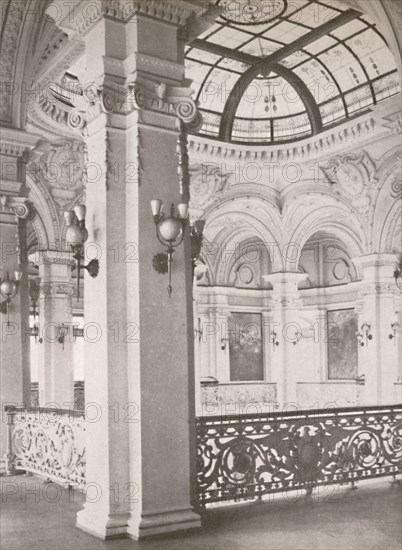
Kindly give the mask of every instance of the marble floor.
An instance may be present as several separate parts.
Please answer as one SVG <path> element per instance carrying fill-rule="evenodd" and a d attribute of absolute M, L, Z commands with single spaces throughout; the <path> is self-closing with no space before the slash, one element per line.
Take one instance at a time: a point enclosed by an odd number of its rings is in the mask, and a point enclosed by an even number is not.
<path fill-rule="evenodd" d="M 279 496 L 258 504 L 245 504 L 210 510 L 203 515 L 203 528 L 199 531 L 138 542 L 127 539 L 117 539 L 105 542 L 75 528 L 75 514 L 82 506 L 82 497 L 77 491 L 70 491 L 50 485 L 45 486 L 39 477 L 1 477 L 1 550 L 101 550 L 145 549 L 165 550 L 292 550 L 400 550 L 402 546 L 401 519 L 401 486 L 384 479 L 359 483 L 358 489 L 353 491 L 348 487 L 332 487 L 307 497 L 289 493 L 287 498 Z"/>

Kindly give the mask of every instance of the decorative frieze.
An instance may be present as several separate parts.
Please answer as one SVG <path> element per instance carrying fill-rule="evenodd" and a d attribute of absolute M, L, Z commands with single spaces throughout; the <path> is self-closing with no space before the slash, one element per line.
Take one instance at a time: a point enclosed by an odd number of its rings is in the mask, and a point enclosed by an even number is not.
<path fill-rule="evenodd" d="M 195 10 L 172 1 L 160 0 L 92 0 L 89 5 L 87 0 L 83 0 L 74 7 L 73 13 L 74 17 L 71 17 L 71 5 L 61 0 L 55 0 L 49 6 L 46 13 L 51 17 L 57 13 L 57 24 L 63 31 L 67 33 L 70 39 L 83 35 L 103 16 L 126 24 L 134 15 L 142 15 L 154 18 L 183 27 Z"/>

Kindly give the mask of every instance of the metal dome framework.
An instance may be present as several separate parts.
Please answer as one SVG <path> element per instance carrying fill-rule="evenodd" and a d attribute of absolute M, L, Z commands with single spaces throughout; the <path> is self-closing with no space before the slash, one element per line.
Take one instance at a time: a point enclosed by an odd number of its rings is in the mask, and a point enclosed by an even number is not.
<path fill-rule="evenodd" d="M 215 0 L 215 7 L 220 12 L 213 26 L 190 43 L 186 50 L 186 76 L 192 80 L 204 122 L 199 134 L 226 142 L 252 144 L 271 144 L 291 142 L 309 137 L 365 113 L 380 101 L 400 92 L 399 76 L 394 59 L 383 36 L 374 23 L 369 22 L 359 11 L 348 8 L 339 2 L 321 2 L 313 0 L 276 0 L 272 2 L 256 2 L 252 0 L 230 1 Z"/>

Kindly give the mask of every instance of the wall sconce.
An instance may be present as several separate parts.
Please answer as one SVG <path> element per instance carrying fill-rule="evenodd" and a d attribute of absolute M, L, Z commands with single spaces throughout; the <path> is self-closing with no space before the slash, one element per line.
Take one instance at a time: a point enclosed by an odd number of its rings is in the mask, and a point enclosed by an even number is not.
<path fill-rule="evenodd" d="M 272 330 L 271 333 L 271 339 L 273 347 L 273 351 L 275 351 L 275 348 L 279 346 L 279 341 L 277 339 L 277 335 L 276 331 Z"/>
<path fill-rule="evenodd" d="M 22 272 L 18 270 L 14 272 L 14 279 L 10 279 L 8 271 L 5 279 L 0 279 L 0 292 L 2 296 L 7 300 L 1 304 L 1 313 L 7 313 L 7 326 L 11 325 L 9 322 L 10 304 L 12 299 L 16 296 L 22 276 Z"/>
<path fill-rule="evenodd" d="M 63 323 L 61 325 L 59 324 L 57 328 L 57 332 L 58 336 L 57 338 L 59 343 L 62 344 L 62 348 L 64 351 L 64 345 L 65 339 L 68 333 L 69 329 L 70 328 Z"/>
<path fill-rule="evenodd" d="M 364 385 L 365 383 L 365 374 L 362 374 L 356 378 L 356 384 L 360 385 Z"/>
<path fill-rule="evenodd" d="M 203 235 L 205 224 L 205 220 L 200 219 L 195 221 L 190 230 L 191 248 L 191 254 L 193 274 L 196 266 L 196 263 L 199 257 L 201 251 L 203 240 Z"/>
<path fill-rule="evenodd" d="M 203 330 L 201 322 L 201 320 L 198 316 L 198 328 L 195 328 L 194 331 L 194 335 L 196 338 L 198 334 L 198 339 L 200 343 L 203 335 Z"/>
<path fill-rule="evenodd" d="M 359 341 L 361 347 L 362 346 L 368 346 L 368 341 L 372 340 L 373 338 L 372 334 L 371 333 L 371 324 L 366 322 L 362 322 L 364 323 L 361 326 L 361 332 L 357 332 L 356 335 Z"/>
<path fill-rule="evenodd" d="M 165 218 L 163 211 L 163 202 L 159 199 L 151 200 L 151 208 L 156 228 L 156 234 L 159 241 L 163 246 L 166 246 L 167 259 L 167 269 L 169 280 L 167 290 L 170 299 L 172 293 L 171 276 L 171 268 L 173 252 L 183 241 L 185 228 L 187 222 L 188 210 L 188 206 L 185 202 L 177 205 L 178 216 L 174 216 L 175 208 L 173 203 L 171 206 L 170 216 Z M 162 263 L 162 254 L 154 255 L 153 263 L 154 269 L 160 273 L 166 273 L 166 267 L 161 264 L 166 263 L 166 259 Z M 158 268 L 158 263 L 160 267 Z"/>
<path fill-rule="evenodd" d="M 292 343 L 295 347 L 302 337 L 302 332 L 297 329 L 295 333 L 295 341 L 294 339 Z"/>
<path fill-rule="evenodd" d="M 31 330 L 31 335 L 33 335 L 35 339 L 35 343 L 39 343 L 42 344 L 43 342 L 43 338 L 38 338 L 39 334 L 39 326 L 38 322 L 35 322 Z"/>
<path fill-rule="evenodd" d="M 222 351 L 226 351 L 227 347 L 227 345 L 230 341 L 231 340 L 227 337 L 223 338 L 221 338 L 221 349 Z"/>
<path fill-rule="evenodd" d="M 86 269 L 91 277 L 96 277 L 99 272 L 99 261 L 96 259 L 92 259 L 86 266 L 81 263 L 85 260 L 84 253 L 84 245 L 88 238 L 88 232 L 85 225 L 86 206 L 82 205 L 78 205 L 74 207 L 74 211 L 66 211 L 64 215 L 67 226 L 66 236 L 66 240 L 73 252 L 73 257 L 76 261 L 77 271 L 77 298 L 79 301 L 80 295 L 80 271 L 82 268 Z"/>
<path fill-rule="evenodd" d="M 36 278 L 35 280 L 30 278 L 29 283 L 29 296 L 32 302 L 34 319 L 36 320 L 37 303 L 40 295 L 40 278 Z"/>
<path fill-rule="evenodd" d="M 391 326 L 392 334 L 389 334 L 389 338 L 390 340 L 394 339 L 394 345 L 396 342 L 397 330 L 399 327 L 399 323 L 397 322 L 393 322 L 395 323 L 391 323 Z"/>
<path fill-rule="evenodd" d="M 395 269 L 394 273 L 395 283 L 400 290 L 402 290 L 402 264 Z"/>

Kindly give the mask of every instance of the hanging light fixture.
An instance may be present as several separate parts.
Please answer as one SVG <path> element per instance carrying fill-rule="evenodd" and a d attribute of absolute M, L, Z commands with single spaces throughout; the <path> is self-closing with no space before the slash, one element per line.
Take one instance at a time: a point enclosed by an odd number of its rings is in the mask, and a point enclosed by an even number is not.
<path fill-rule="evenodd" d="M 172 203 L 169 217 L 165 217 L 163 211 L 163 202 L 159 199 L 155 199 L 151 201 L 151 208 L 156 229 L 156 234 L 159 241 L 163 246 L 166 246 L 167 260 L 167 268 L 169 280 L 167 290 L 170 299 L 172 290 L 171 280 L 172 276 L 171 271 L 173 252 L 182 243 L 187 222 L 188 212 L 188 205 L 185 203 L 179 203 L 177 206 L 177 217 L 175 214 L 175 207 Z M 157 268 L 154 257 L 153 265 L 156 270 L 162 273 L 166 271 Z"/>
<path fill-rule="evenodd" d="M 88 238 L 88 232 L 85 223 L 86 207 L 82 205 L 75 206 L 73 211 L 66 211 L 64 215 L 67 226 L 66 237 L 66 241 L 70 246 L 73 252 L 73 258 L 75 259 L 77 268 L 77 301 L 80 297 L 80 271 L 82 268 L 87 270 L 91 277 L 96 277 L 99 272 L 99 261 L 96 259 L 92 259 L 87 265 L 83 265 L 84 259 L 84 245 Z"/>
<path fill-rule="evenodd" d="M 1 305 L 1 309 L 2 313 L 7 313 L 7 326 L 10 326 L 9 320 L 10 308 L 11 301 L 17 294 L 19 286 L 22 276 L 22 272 L 17 269 L 14 273 L 14 279 L 10 279 L 9 272 L 6 273 L 5 279 L 0 279 L 0 292 L 2 296 L 6 299 Z"/>

